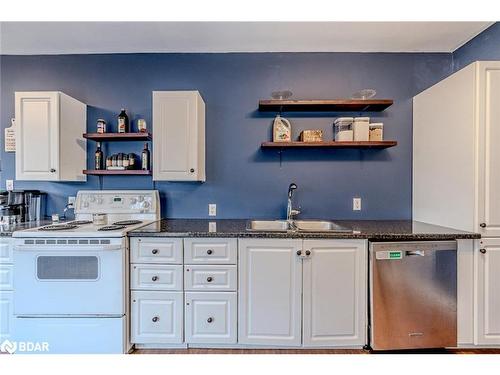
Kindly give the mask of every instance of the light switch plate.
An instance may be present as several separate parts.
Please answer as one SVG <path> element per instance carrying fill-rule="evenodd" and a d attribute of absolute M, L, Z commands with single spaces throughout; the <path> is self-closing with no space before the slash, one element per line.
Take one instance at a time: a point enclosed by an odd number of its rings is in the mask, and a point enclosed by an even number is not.
<path fill-rule="evenodd" d="M 360 211 L 361 209 L 361 198 L 357 197 L 355 198 L 353 198 L 353 211 Z"/>
<path fill-rule="evenodd" d="M 11 191 L 14 189 L 14 184 L 13 180 L 6 180 L 6 190 Z"/>
<path fill-rule="evenodd" d="M 209 212 L 209 216 L 216 216 L 216 210 L 217 212 L 216 205 L 217 204 L 209 204 L 208 206 Z"/>

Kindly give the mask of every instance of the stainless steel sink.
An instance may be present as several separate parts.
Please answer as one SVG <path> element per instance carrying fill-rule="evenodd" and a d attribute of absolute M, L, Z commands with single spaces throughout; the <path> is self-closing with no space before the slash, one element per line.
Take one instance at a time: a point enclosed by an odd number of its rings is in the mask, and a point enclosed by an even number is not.
<path fill-rule="evenodd" d="M 247 224 L 247 230 L 252 231 L 262 231 L 281 232 L 285 232 L 292 229 L 289 224 L 286 220 L 250 220 Z"/>
<path fill-rule="evenodd" d="M 332 221 L 322 220 L 294 220 L 293 223 L 296 228 L 300 231 L 315 232 L 331 232 L 348 233 L 353 231 L 348 228 L 339 225 Z"/>
<path fill-rule="evenodd" d="M 247 230 L 250 231 L 279 232 L 293 231 L 314 232 L 326 232 L 349 233 L 353 230 L 341 226 L 332 221 L 320 220 L 293 220 L 291 227 L 287 220 L 250 220 L 247 224 Z"/>

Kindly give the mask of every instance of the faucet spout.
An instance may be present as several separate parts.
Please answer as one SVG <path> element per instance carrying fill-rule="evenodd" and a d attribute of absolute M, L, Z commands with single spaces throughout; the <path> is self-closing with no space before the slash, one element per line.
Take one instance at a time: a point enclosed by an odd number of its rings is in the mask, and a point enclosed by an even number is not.
<path fill-rule="evenodd" d="M 293 209 L 292 202 L 293 192 L 297 189 L 297 185 L 295 183 L 291 183 L 289 186 L 288 190 L 287 211 L 287 215 L 286 220 L 290 223 L 292 222 L 293 216 L 297 215 L 301 212 L 299 210 Z"/>

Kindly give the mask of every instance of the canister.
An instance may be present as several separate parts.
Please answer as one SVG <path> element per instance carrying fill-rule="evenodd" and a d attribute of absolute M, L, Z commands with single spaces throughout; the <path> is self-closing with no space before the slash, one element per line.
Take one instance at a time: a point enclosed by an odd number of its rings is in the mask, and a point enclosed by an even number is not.
<path fill-rule="evenodd" d="M 373 123 L 369 125 L 369 140 L 372 141 L 382 141 L 383 139 L 383 123 Z"/>
<path fill-rule="evenodd" d="M 363 141 L 369 141 L 369 117 L 355 117 L 353 123 L 353 137 L 354 141 L 362 142 Z"/>

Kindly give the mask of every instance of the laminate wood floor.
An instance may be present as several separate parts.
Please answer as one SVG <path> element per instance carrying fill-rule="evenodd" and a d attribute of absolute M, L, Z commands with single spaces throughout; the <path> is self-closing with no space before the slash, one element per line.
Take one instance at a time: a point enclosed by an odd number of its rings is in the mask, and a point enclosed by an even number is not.
<path fill-rule="evenodd" d="M 302 349 L 200 349 L 191 348 L 187 349 L 135 349 L 132 354 L 274 354 L 272 355 L 279 354 L 379 354 L 377 353 L 372 353 L 359 349 L 316 349 L 312 350 Z M 498 349 L 460 349 L 438 350 L 400 351 L 402 352 L 383 352 L 391 354 L 397 353 L 406 354 L 500 354 L 500 348 Z"/>

